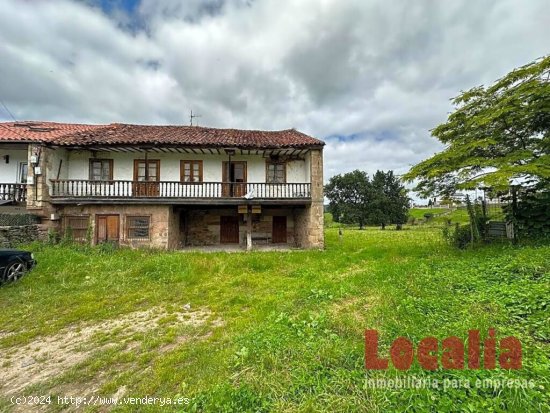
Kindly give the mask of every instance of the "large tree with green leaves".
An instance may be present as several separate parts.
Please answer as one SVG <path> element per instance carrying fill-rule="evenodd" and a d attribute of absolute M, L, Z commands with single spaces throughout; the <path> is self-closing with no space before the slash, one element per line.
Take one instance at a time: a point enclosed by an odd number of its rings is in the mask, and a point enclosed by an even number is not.
<path fill-rule="evenodd" d="M 368 213 L 367 208 L 368 204 L 369 182 L 368 176 L 364 171 L 354 170 L 356 171 L 340 175 L 336 175 L 330 178 L 329 182 L 325 187 L 325 194 L 330 202 L 329 207 L 334 219 L 338 222 L 354 224 L 357 223 L 362 229 L 366 222 Z"/>
<path fill-rule="evenodd" d="M 369 188 L 369 201 L 367 219 L 367 223 L 373 225 L 380 225 L 383 230 L 389 224 L 397 224 L 399 229 L 407 220 L 410 200 L 408 196 L 407 191 L 400 181 L 391 170 L 387 172 L 377 171 L 373 176 Z"/>
<path fill-rule="evenodd" d="M 325 187 L 325 194 L 330 202 L 329 208 L 337 222 L 359 224 L 360 229 L 366 224 L 379 225 L 383 228 L 390 223 L 400 225 L 406 222 L 409 205 L 409 200 L 406 189 L 392 171 L 384 172 L 378 170 L 371 180 L 367 174 L 362 171 L 356 170 L 347 174 L 333 176 Z"/>
<path fill-rule="evenodd" d="M 438 126 L 432 130 L 432 135 L 447 146 L 443 151 L 413 167 L 403 178 L 408 181 L 417 180 L 416 190 L 423 195 L 449 195 L 459 189 L 472 189 L 478 187 L 490 187 L 497 190 L 507 189 L 512 181 L 543 183 L 550 181 L 550 56 L 546 56 L 511 72 L 489 87 L 479 86 L 464 92 L 453 100 L 456 110 L 449 115 L 447 122 Z"/>

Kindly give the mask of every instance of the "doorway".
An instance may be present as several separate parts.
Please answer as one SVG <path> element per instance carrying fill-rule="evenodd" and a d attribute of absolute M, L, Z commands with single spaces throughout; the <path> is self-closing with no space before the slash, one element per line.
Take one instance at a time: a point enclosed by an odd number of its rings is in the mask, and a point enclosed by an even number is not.
<path fill-rule="evenodd" d="M 222 180 L 224 183 L 222 186 L 222 197 L 243 197 L 246 193 L 247 171 L 247 165 L 246 161 L 234 161 L 230 162 L 224 161 L 222 164 Z"/>
<path fill-rule="evenodd" d="M 154 197 L 159 196 L 159 188 L 160 184 L 158 182 L 160 179 L 160 160 L 146 160 L 136 159 L 134 162 L 134 174 L 133 193 L 135 196 L 150 197 Z"/>
<path fill-rule="evenodd" d="M 110 242 L 119 243 L 119 233 L 120 225 L 119 215 L 96 215 L 96 243 Z"/>
<path fill-rule="evenodd" d="M 272 229 L 272 243 L 287 243 L 287 216 L 273 216 Z"/>
<path fill-rule="evenodd" d="M 220 216 L 220 243 L 228 244 L 239 243 L 239 216 Z"/>

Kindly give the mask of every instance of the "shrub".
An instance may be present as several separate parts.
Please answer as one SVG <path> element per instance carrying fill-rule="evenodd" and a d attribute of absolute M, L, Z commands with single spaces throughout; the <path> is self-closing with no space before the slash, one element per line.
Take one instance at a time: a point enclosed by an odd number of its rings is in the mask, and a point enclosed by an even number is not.
<path fill-rule="evenodd" d="M 119 245 L 111 241 L 106 241 L 108 242 L 103 242 L 97 245 L 97 247 L 100 253 L 109 254 L 111 254 L 117 250 L 118 246 Z"/>
<path fill-rule="evenodd" d="M 508 205 L 503 208 L 508 220 L 514 222 L 518 231 L 522 237 L 531 238 L 546 237 L 550 237 L 550 191 L 546 190 L 541 190 L 534 189 L 528 190 L 520 191 L 515 210 L 512 204 Z"/>
<path fill-rule="evenodd" d="M 73 229 L 70 226 L 65 229 L 63 236 L 61 240 L 61 244 L 64 245 L 69 245 L 74 243 Z"/>
<path fill-rule="evenodd" d="M 443 236 L 446 241 L 451 245 L 461 249 L 465 249 L 472 241 L 471 234 L 471 229 L 470 225 L 462 225 L 456 224 L 456 227 L 448 226 L 443 227 Z"/>
<path fill-rule="evenodd" d="M 54 229 L 50 228 L 49 227 L 47 234 L 47 244 L 52 245 L 57 244 L 59 241 L 59 234 Z"/>
<path fill-rule="evenodd" d="M 93 227 L 91 223 L 90 223 L 87 228 L 86 235 L 86 244 L 90 246 L 91 244 L 92 246 L 93 236 Z"/>

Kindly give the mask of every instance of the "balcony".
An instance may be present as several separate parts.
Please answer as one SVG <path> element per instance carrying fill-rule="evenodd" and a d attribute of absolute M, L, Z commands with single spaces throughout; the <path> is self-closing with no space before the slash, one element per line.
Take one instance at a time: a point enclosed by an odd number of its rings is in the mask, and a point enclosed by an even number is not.
<path fill-rule="evenodd" d="M 156 181 L 152 182 L 123 180 L 97 181 L 69 179 L 71 180 L 50 180 L 51 186 L 50 194 L 53 203 L 78 203 L 84 201 L 88 203 L 160 203 L 183 204 L 241 204 L 243 200 L 258 201 L 266 201 L 277 204 L 308 204 L 311 200 L 311 183 L 252 183 L 218 182 L 185 183 L 177 181 Z"/>
<path fill-rule="evenodd" d="M 25 203 L 27 198 L 27 185 L 20 183 L 0 183 L 0 204 L 14 203 Z"/>

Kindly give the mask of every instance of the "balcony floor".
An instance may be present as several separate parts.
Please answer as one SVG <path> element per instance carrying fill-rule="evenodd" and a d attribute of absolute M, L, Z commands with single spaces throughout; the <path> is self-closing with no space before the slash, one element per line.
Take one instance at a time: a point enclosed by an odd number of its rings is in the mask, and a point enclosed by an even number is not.
<path fill-rule="evenodd" d="M 117 204 L 122 205 L 135 204 L 152 205 L 150 204 L 173 205 L 201 205 L 205 206 L 210 205 L 226 205 L 233 206 L 245 204 L 278 205 L 307 205 L 311 204 L 311 198 L 257 198 L 247 199 L 242 197 L 238 198 L 186 198 L 164 197 L 126 197 L 122 198 L 116 197 L 111 198 L 107 197 L 103 197 L 99 198 L 95 197 L 69 197 L 65 198 L 61 197 L 56 197 L 51 199 L 51 204 Z"/>

